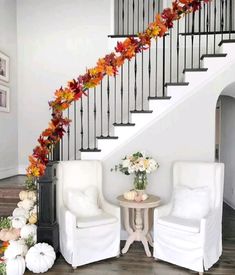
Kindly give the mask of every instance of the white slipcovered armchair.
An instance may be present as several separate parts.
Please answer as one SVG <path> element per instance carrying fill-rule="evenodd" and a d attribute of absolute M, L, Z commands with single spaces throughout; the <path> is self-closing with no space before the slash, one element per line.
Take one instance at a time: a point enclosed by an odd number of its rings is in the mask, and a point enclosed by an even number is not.
<path fill-rule="evenodd" d="M 176 162 L 173 167 L 173 194 L 169 203 L 160 207 L 155 209 L 154 216 L 154 257 L 158 259 L 196 271 L 203 275 L 203 270 L 208 270 L 213 264 L 217 262 L 222 253 L 222 211 L 223 193 L 224 171 L 224 165 L 219 163 L 197 162 Z"/>
<path fill-rule="evenodd" d="M 112 257 L 117 257 L 120 252 L 120 208 L 109 203 L 104 199 L 102 191 L 102 169 L 101 162 L 97 161 L 64 161 L 56 164 L 57 198 L 57 220 L 59 224 L 60 232 L 60 251 L 65 259 L 73 268 L 93 262 Z M 98 209 L 92 209 L 96 206 L 84 199 L 89 192 L 93 196 L 95 192 L 97 193 Z M 77 205 L 77 209 L 73 208 Z M 81 196 L 80 198 L 75 196 Z"/>

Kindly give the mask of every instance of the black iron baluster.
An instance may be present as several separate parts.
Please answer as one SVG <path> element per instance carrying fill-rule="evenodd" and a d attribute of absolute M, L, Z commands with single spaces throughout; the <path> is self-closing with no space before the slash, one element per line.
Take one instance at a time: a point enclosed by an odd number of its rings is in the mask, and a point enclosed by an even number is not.
<path fill-rule="evenodd" d="M 144 33 L 145 27 L 145 1 L 143 0 L 142 2 L 143 2 L 142 13 L 142 17 L 143 23 L 142 30 Z"/>
<path fill-rule="evenodd" d="M 128 59 L 128 95 L 127 99 L 128 103 L 127 101 L 127 105 L 128 111 L 127 109 L 128 113 L 128 123 L 130 123 L 130 62 Z"/>
<path fill-rule="evenodd" d="M 141 32 L 140 31 L 140 2 L 139 1 L 141 0 L 138 0 L 137 11 L 137 17 L 138 19 L 137 20 L 138 22 L 137 27 L 138 25 L 137 29 L 137 33 Z"/>
<path fill-rule="evenodd" d="M 101 131 L 101 137 L 103 137 L 103 83 L 101 79 L 100 88 L 100 106 L 101 122 L 101 129 L 100 127 Z"/>
<path fill-rule="evenodd" d="M 142 50 L 141 57 L 141 64 L 142 68 L 141 71 L 141 84 L 142 100 L 142 104 L 141 102 L 142 106 L 142 112 L 144 109 L 144 55 Z"/>
<path fill-rule="evenodd" d="M 184 44 L 184 69 L 186 69 L 187 65 L 187 34 L 186 36 L 187 28 L 187 16 L 189 15 L 185 15 L 185 29 Z"/>
<path fill-rule="evenodd" d="M 225 31 L 228 31 L 228 0 L 225 0 Z"/>
<path fill-rule="evenodd" d="M 164 34 L 163 39 L 163 68 L 162 83 L 162 97 L 166 96 L 165 95 L 165 53 L 166 49 L 165 42 L 165 37 L 166 37 Z"/>
<path fill-rule="evenodd" d="M 210 24 L 209 9 L 212 7 L 209 5 L 207 5 L 207 11 L 206 26 L 206 54 L 208 54 L 209 48 L 209 33 L 208 35 L 210 28 Z"/>
<path fill-rule="evenodd" d="M 135 34 L 135 0 L 133 0 L 132 5 L 133 12 L 132 25 L 133 30 L 132 34 Z"/>
<path fill-rule="evenodd" d="M 117 107 L 117 78 L 115 74 L 114 81 L 114 122 L 117 123 L 117 113 L 116 115 L 117 111 L 116 113 Z"/>
<path fill-rule="evenodd" d="M 177 62 L 176 60 L 177 64 L 177 84 L 179 81 L 179 61 L 180 51 L 179 36 L 179 21 L 177 21 L 177 46 L 176 44 L 177 50 Z"/>
<path fill-rule="evenodd" d="M 221 40 L 223 40 L 223 38 L 224 32 L 223 34 L 224 30 L 224 0 L 221 0 L 220 5 L 221 3 L 220 8 L 220 16 L 221 24 L 220 29 L 221 27 Z"/>
<path fill-rule="evenodd" d="M 70 125 L 68 125 L 67 133 L 68 137 L 68 145 L 67 143 L 68 147 L 68 160 L 70 160 Z M 70 110 L 68 107 L 67 112 L 67 116 L 69 120 L 70 118 L 69 110 Z"/>
<path fill-rule="evenodd" d="M 123 65 L 121 68 L 121 85 L 120 89 L 121 97 L 121 123 L 123 123 Z"/>
<path fill-rule="evenodd" d="M 230 5 L 229 9 L 230 7 L 229 14 L 229 39 L 231 39 L 232 29 L 233 15 L 233 11 L 232 13 L 233 7 L 232 0 L 230 0 L 230 4 L 229 7 Z"/>
<path fill-rule="evenodd" d="M 155 43 L 156 49 L 156 56 L 155 61 L 156 59 L 155 74 L 155 97 L 157 97 L 158 91 L 157 92 L 158 88 L 158 41 L 156 38 L 156 45 Z"/>
<path fill-rule="evenodd" d="M 191 43 L 191 68 L 194 68 L 194 38 L 195 22 L 195 13 L 193 13 L 192 16 L 192 28 Z"/>
<path fill-rule="evenodd" d="M 76 160 L 77 156 L 76 157 L 77 145 L 77 138 L 76 140 L 77 134 L 77 114 L 76 116 L 77 110 L 77 103 L 75 100 L 74 105 L 74 123 L 73 121 L 74 125 L 74 160 Z"/>
<path fill-rule="evenodd" d="M 108 117 L 107 122 L 107 124 L 108 128 L 107 126 L 108 132 L 107 130 L 108 134 L 107 135 L 109 138 L 110 134 L 110 88 L 109 75 L 107 78 L 107 101 L 108 105 L 107 112 L 107 119 Z"/>
<path fill-rule="evenodd" d="M 130 16 L 129 5 L 130 4 L 129 1 L 131 0 L 127 0 L 127 34 L 131 34 L 129 32 L 129 14 Z"/>
<path fill-rule="evenodd" d="M 98 148 L 97 147 L 97 138 L 96 140 L 97 135 L 97 131 L 96 127 L 97 123 L 96 125 L 97 121 L 97 111 L 96 107 L 97 109 L 96 102 L 96 86 L 94 89 L 94 149 Z"/>
<path fill-rule="evenodd" d="M 217 0 L 214 0 L 214 55 L 216 52 L 216 33 L 217 21 L 216 23 L 217 19 Z"/>
<path fill-rule="evenodd" d="M 170 82 L 172 82 L 172 30 L 171 28 L 169 33 L 170 37 L 170 40 L 169 38 L 170 41 L 169 40 L 170 43 L 170 48 L 169 46 L 170 54 L 169 52 L 170 60 Z"/>
<path fill-rule="evenodd" d="M 158 14 L 160 11 L 160 6 L 161 0 L 158 0 Z"/>
<path fill-rule="evenodd" d="M 199 18 L 198 20 L 199 24 L 198 28 L 199 36 L 198 41 L 199 39 L 199 51 L 198 49 L 199 56 L 198 61 L 199 59 L 199 68 L 201 68 L 201 61 L 200 63 L 201 57 L 201 9 L 199 9 Z"/>
<path fill-rule="evenodd" d="M 155 13 L 156 5 L 155 0 L 153 0 L 153 17 L 152 21 L 156 20 L 155 19 Z"/>
<path fill-rule="evenodd" d="M 206 30 L 206 5 L 204 1 L 203 6 L 203 31 L 205 34 Z"/>
<path fill-rule="evenodd" d="M 148 52 L 149 50 L 148 68 L 149 83 L 149 96 L 151 96 L 151 48 L 150 46 Z"/>
<path fill-rule="evenodd" d="M 135 112 L 137 109 L 137 59 L 135 55 L 134 73 L 134 90 L 135 104 Z"/>
<path fill-rule="evenodd" d="M 82 96 L 80 102 L 81 102 L 80 107 L 80 111 L 81 127 L 81 150 L 84 150 L 84 136 L 83 121 L 83 97 Z"/>
<path fill-rule="evenodd" d="M 124 0 L 122 0 L 122 34 L 126 34 L 124 33 L 125 19 L 125 11 Z"/>
<path fill-rule="evenodd" d="M 119 27 L 120 23 L 120 0 L 117 0 L 117 33 L 120 34 L 120 25 Z"/>
<path fill-rule="evenodd" d="M 90 101 L 89 90 L 88 88 L 87 95 L 87 147 L 89 151 L 90 148 L 90 103 L 89 105 Z"/>

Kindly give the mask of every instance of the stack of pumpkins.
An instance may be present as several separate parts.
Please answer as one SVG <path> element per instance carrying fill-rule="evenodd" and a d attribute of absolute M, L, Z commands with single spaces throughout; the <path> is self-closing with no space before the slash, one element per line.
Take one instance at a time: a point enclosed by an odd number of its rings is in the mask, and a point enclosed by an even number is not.
<path fill-rule="evenodd" d="M 25 271 L 26 267 L 31 271 L 35 273 L 44 273 L 53 266 L 56 256 L 53 248 L 49 245 L 45 243 L 40 243 L 36 244 L 37 232 L 37 228 L 36 224 L 37 220 L 36 191 L 26 191 L 24 190 L 19 193 L 20 201 L 17 205 L 18 207 L 14 209 L 12 216 L 7 218 L 10 224 L 9 228 L 5 228 L 0 231 L 0 240 L 4 242 L 8 242 L 9 244 L 5 250 L 3 259 L 6 267 L 6 275 L 23 275 Z"/>
<path fill-rule="evenodd" d="M 146 194 L 144 190 L 139 190 L 137 191 L 133 189 L 133 190 L 128 191 L 123 194 L 123 195 L 126 200 L 139 202 L 144 201 L 147 199 L 148 199 L 148 195 Z"/>

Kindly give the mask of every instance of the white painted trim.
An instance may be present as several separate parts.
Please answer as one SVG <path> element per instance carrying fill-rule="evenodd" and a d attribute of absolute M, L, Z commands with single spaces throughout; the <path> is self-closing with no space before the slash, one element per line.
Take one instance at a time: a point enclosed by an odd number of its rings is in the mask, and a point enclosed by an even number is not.
<path fill-rule="evenodd" d="M 13 167 L 0 168 L 0 179 L 3 179 L 9 177 L 14 176 L 18 174 L 18 167 L 16 166 L 11 166 Z"/>
<path fill-rule="evenodd" d="M 227 202 L 229 201 L 224 198 L 223 201 L 234 210 L 235 210 L 235 206 L 233 205 L 231 204 L 233 203 Z"/>

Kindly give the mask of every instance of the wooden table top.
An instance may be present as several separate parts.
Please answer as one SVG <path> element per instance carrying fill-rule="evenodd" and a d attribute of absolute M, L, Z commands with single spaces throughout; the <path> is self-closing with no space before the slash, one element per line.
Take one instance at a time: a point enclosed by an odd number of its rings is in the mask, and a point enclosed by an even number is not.
<path fill-rule="evenodd" d="M 152 208 L 156 207 L 160 205 L 161 200 L 158 196 L 152 195 L 147 195 L 149 196 L 148 199 L 145 200 L 140 202 L 137 202 L 133 200 L 126 200 L 123 195 L 121 195 L 117 197 L 117 199 L 122 207 L 135 208 L 142 208 L 140 209 Z"/>

